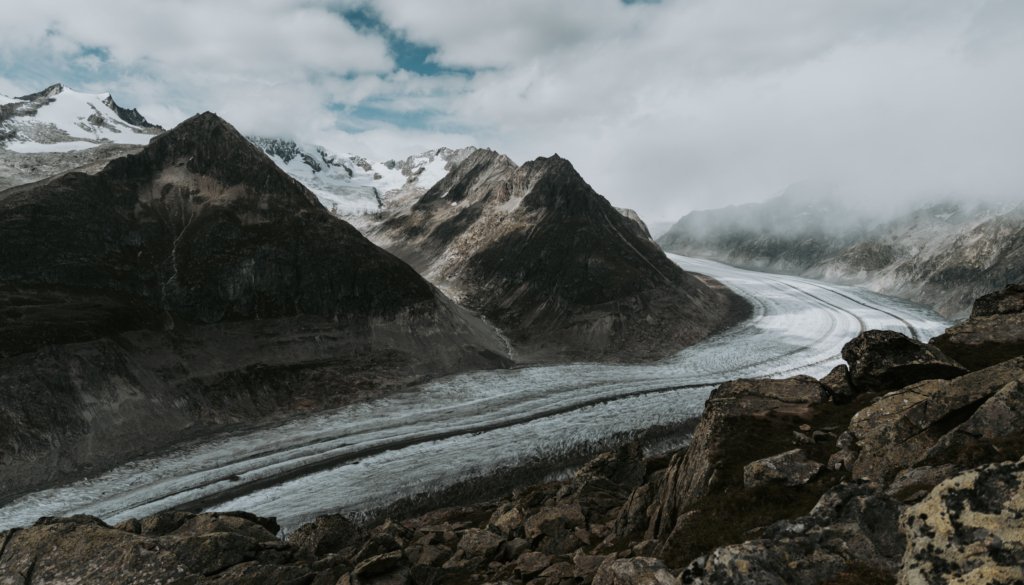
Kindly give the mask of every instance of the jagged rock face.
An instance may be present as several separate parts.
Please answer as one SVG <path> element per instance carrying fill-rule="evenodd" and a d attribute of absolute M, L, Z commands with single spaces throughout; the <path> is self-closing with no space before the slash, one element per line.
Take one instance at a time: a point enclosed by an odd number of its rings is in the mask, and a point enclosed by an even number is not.
<path fill-rule="evenodd" d="M 700 498 L 735 479 L 742 483 L 742 478 L 728 478 L 721 471 L 726 460 L 736 456 L 727 445 L 735 444 L 740 433 L 750 433 L 751 440 L 755 440 L 757 422 L 770 417 L 788 416 L 799 418 L 808 416 L 813 406 L 823 403 L 827 397 L 825 389 L 817 380 L 804 376 L 783 380 L 741 380 L 723 384 L 711 393 L 687 451 L 675 456 L 668 467 L 665 479 L 648 510 L 649 523 L 646 535 L 664 542 L 670 540 L 684 511 Z"/>
<path fill-rule="evenodd" d="M 492 151 L 478 150 L 454 169 L 407 210 L 396 213 L 368 233 L 371 238 L 410 263 L 444 289 L 448 290 L 503 328 L 529 354 L 550 353 L 592 357 L 633 349 L 639 354 L 670 351 L 704 337 L 726 319 L 734 305 L 725 295 L 679 269 L 648 239 L 640 235 L 635 223 L 623 217 L 589 187 L 566 160 L 557 157 L 541 158 L 518 167 L 509 159 Z"/>
<path fill-rule="evenodd" d="M 930 342 L 967 367 L 973 370 L 981 369 L 1024 354 L 1024 285 L 1016 284 L 979 298 L 975 303 L 970 318 L 950 328 L 941 335 Z"/>
<path fill-rule="evenodd" d="M 860 391 L 886 391 L 904 387 L 923 380 L 934 379 L 950 379 L 964 374 L 967 370 L 943 354 L 938 348 L 917 341 L 897 332 L 889 331 L 869 330 L 850 341 L 842 349 L 842 357 L 849 365 L 851 384 Z"/>
<path fill-rule="evenodd" d="M 766 202 L 688 214 L 657 240 L 669 252 L 721 260 L 734 265 L 807 276 L 836 282 L 859 284 L 875 290 L 928 304 L 947 317 L 965 316 L 974 298 L 1024 279 L 1024 207 L 975 205 L 948 203 L 921 206 L 889 219 L 875 219 L 865 211 L 824 197 L 798 197 L 784 195 Z"/>
<path fill-rule="evenodd" d="M 443 297 L 409 266 L 370 243 L 351 226 L 329 214 L 307 189 L 276 167 L 265 155 L 214 114 L 201 114 L 160 136 L 138 154 L 116 159 L 94 175 L 72 173 L 0 193 L 0 357 L 1 419 L 0 495 L 84 472 L 83 464 L 104 466 L 197 433 L 205 433 L 231 423 L 332 403 L 361 388 L 381 388 L 415 376 L 504 364 L 505 344 L 489 326 Z"/>
<path fill-rule="evenodd" d="M 951 380 L 927 380 L 887 394 L 870 406 L 854 415 L 849 428 L 855 439 L 856 458 L 852 466 L 854 476 L 888 481 L 900 470 L 931 463 L 940 454 L 931 452 L 941 442 L 954 440 L 961 431 L 970 436 L 972 428 L 989 426 L 995 419 L 1004 418 L 1019 409 L 1020 405 L 997 410 L 1001 414 L 980 408 L 1000 392 L 1012 402 L 1016 394 L 1016 386 L 1006 387 L 1024 375 L 1024 357 L 1013 360 Z M 989 409 L 995 409 L 995 402 Z"/>

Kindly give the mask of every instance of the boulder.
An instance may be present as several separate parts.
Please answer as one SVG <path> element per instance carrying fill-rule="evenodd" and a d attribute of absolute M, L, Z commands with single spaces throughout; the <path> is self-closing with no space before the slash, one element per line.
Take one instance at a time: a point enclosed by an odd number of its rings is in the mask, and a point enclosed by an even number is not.
<path fill-rule="evenodd" d="M 476 528 L 470 528 L 463 533 L 457 545 L 457 550 L 464 551 L 465 557 L 477 558 L 481 558 L 485 560 L 489 560 L 495 556 L 504 539 L 490 531 Z"/>
<path fill-rule="evenodd" d="M 1018 461 L 982 466 L 947 480 L 935 487 L 924 500 L 909 508 L 902 514 L 900 528 L 908 541 L 898 577 L 899 585 L 930 585 L 936 583 L 1024 583 L 1024 459 Z"/>
<path fill-rule="evenodd" d="M 498 534 L 510 538 L 521 532 L 523 523 L 525 519 L 525 513 L 521 507 L 512 505 L 508 505 L 497 508 L 488 522 L 488 527 Z"/>
<path fill-rule="evenodd" d="M 821 379 L 821 383 L 828 391 L 832 401 L 837 404 L 846 404 L 853 400 L 857 393 L 850 381 L 850 376 L 849 367 L 845 364 L 841 364 L 832 369 L 825 377 Z"/>
<path fill-rule="evenodd" d="M 740 380 L 724 383 L 710 394 L 689 446 L 684 452 L 673 456 L 648 508 L 648 525 L 645 538 L 666 541 L 682 512 L 695 501 L 731 480 L 722 471 L 727 460 L 745 457 L 736 448 L 737 443 L 748 446 L 752 455 L 745 463 L 771 453 L 764 453 L 763 437 L 758 429 L 768 421 L 784 418 L 808 419 L 812 417 L 814 408 L 827 400 L 829 394 L 820 382 L 805 375 L 781 380 Z M 639 508 L 644 502 L 638 501 L 631 504 Z M 623 527 L 635 523 L 624 519 Z M 741 470 L 737 482 L 742 483 Z"/>
<path fill-rule="evenodd" d="M 408 573 L 408 562 L 402 551 L 393 551 L 391 552 L 374 556 L 360 562 L 355 568 L 352 573 L 356 576 L 358 581 L 363 581 L 385 575 L 400 573 Z"/>
<path fill-rule="evenodd" d="M 576 527 L 585 525 L 585 519 L 580 504 L 567 502 L 552 506 L 544 507 L 526 519 L 524 526 L 526 539 L 535 540 L 543 536 L 559 538 L 572 533 Z"/>
<path fill-rule="evenodd" d="M 545 553 L 534 551 L 521 554 L 516 562 L 515 567 L 517 573 L 521 575 L 524 579 L 528 579 L 540 574 L 555 562 L 555 557 Z"/>
<path fill-rule="evenodd" d="M 678 581 L 660 560 L 647 557 L 631 558 L 605 561 L 596 572 L 592 581 L 592 585 L 677 585 Z"/>
<path fill-rule="evenodd" d="M 1024 283 L 1018 283 L 1009 285 L 1003 289 L 982 296 L 975 300 L 971 314 L 971 318 L 1024 313 Z"/>
<path fill-rule="evenodd" d="M 842 347 L 842 357 L 849 364 L 851 385 L 859 392 L 869 391 L 884 392 L 900 388 L 924 380 L 955 378 L 964 374 L 967 370 L 944 354 L 936 347 L 925 344 L 893 331 L 869 330 L 861 334 Z"/>
<path fill-rule="evenodd" d="M 924 463 L 931 449 L 948 433 L 971 418 L 988 399 L 1024 374 L 1024 357 L 1016 359 L 951 380 L 927 380 L 887 394 L 870 406 L 855 414 L 850 423 L 849 431 L 855 439 L 855 458 L 850 469 L 854 476 L 888 481 L 898 472 Z M 1001 418 L 994 406 L 981 413 L 988 418 Z M 1008 388 L 1004 394 L 1009 400 L 1013 394 Z M 1011 411 L 998 410 L 1008 416 Z"/>
<path fill-rule="evenodd" d="M 819 463 L 809 460 L 802 449 L 794 449 L 786 452 L 749 463 L 744 467 L 743 474 L 744 487 L 750 488 L 768 484 L 775 483 L 791 486 L 803 485 L 812 479 L 819 473 L 823 466 Z"/>
<path fill-rule="evenodd" d="M 303 525 L 287 536 L 287 541 L 298 549 L 317 557 L 332 553 L 337 553 L 345 549 L 355 549 L 361 545 L 366 537 L 365 532 L 343 515 L 337 514 L 332 514 L 319 517 L 312 522 Z"/>
<path fill-rule="evenodd" d="M 751 583 L 762 585 L 815 585 L 832 582 L 853 583 L 876 582 L 865 578 L 872 575 L 890 575 L 896 571 L 904 549 L 904 541 L 898 529 L 899 507 L 897 502 L 881 493 L 877 484 L 852 483 L 838 485 L 823 496 L 808 515 L 775 523 L 766 530 L 762 538 L 717 548 L 710 553 L 693 561 L 681 574 L 681 583 L 698 585 L 743 585 Z"/>
<path fill-rule="evenodd" d="M 978 370 L 1015 357 L 1024 355 L 1024 284 L 1014 284 L 1004 289 L 976 299 L 970 318 L 948 329 L 942 334 L 931 340 L 932 344 L 971 370 Z"/>

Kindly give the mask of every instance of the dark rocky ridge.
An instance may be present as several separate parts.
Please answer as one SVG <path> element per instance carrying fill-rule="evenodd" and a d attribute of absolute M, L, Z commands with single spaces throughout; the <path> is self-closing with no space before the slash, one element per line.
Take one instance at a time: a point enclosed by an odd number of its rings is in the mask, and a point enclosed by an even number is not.
<path fill-rule="evenodd" d="M 43 578 L 118 579 L 141 583 L 175 575 L 187 583 L 272 583 L 446 585 L 485 583 L 521 585 L 727 584 L 864 585 L 936 583 L 1018 583 L 1024 580 L 1024 547 L 1020 541 L 1024 471 L 1024 355 L 957 377 L 938 349 L 921 344 L 909 349 L 892 335 L 869 332 L 851 341 L 844 353 L 857 357 L 851 369 L 866 369 L 876 375 L 852 377 L 841 366 L 820 381 L 804 376 L 783 380 L 737 380 L 713 391 L 688 448 L 675 454 L 644 459 L 634 445 L 595 457 L 566 480 L 536 485 L 489 503 L 451 507 L 363 528 L 338 515 L 322 517 L 279 540 L 274 521 L 243 514 L 191 514 L 168 512 L 110 527 L 92 518 L 43 519 L 35 525 L 0 535 L 0 573 L 21 584 L 26 573 Z M 1006 318 L 1019 314 L 1008 300 L 997 315 Z M 910 385 L 886 394 L 884 389 L 897 378 Z M 772 470 L 749 483 L 748 470 Z"/>
<path fill-rule="evenodd" d="M 529 357 L 648 357 L 667 354 L 700 339 L 744 314 L 746 307 L 730 293 L 681 270 L 656 247 L 635 222 L 624 217 L 582 179 L 569 162 L 559 157 L 539 158 L 520 167 L 504 156 L 489 150 L 477 150 L 406 210 L 399 210 L 369 232 L 369 236 L 505 330 L 522 353 Z"/>
<path fill-rule="evenodd" d="M 0 497 L 53 480 L 81 475 L 197 434 L 208 433 L 228 425 L 335 404 L 429 375 L 507 364 L 504 343 L 492 328 L 444 297 L 407 265 L 370 243 L 359 232 L 324 209 L 309 192 L 216 115 L 201 113 L 153 140 L 142 152 L 114 160 L 95 175 L 71 173 L 0 193 Z"/>

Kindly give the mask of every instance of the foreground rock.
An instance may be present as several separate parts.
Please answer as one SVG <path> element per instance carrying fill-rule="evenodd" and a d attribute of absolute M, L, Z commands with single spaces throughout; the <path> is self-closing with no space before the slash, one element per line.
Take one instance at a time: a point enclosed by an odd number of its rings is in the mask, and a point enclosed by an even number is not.
<path fill-rule="evenodd" d="M 314 569 L 312 565 L 297 559 L 294 550 L 278 540 L 259 518 L 226 514 L 204 514 L 198 515 L 167 513 L 113 528 L 92 517 L 82 516 L 60 519 L 44 518 L 32 527 L 14 530 L 1 535 L 0 584 L 45 583 L 122 583 L 126 584 L 191 583 L 264 584 L 309 582 L 319 574 L 329 578 L 342 573 L 345 567 Z"/>
<path fill-rule="evenodd" d="M 275 522 L 246 515 L 166 513 L 110 528 L 89 517 L 47 521 L 0 535 L 0 583 L 22 583 L 43 575 L 75 582 L 105 579 L 125 570 L 124 583 L 140 574 L 184 583 L 263 582 L 429 585 L 484 583 L 523 585 L 701 584 L 857 585 L 1021 582 L 1024 557 L 1024 356 L 948 380 L 927 379 L 885 394 L 866 389 L 835 392 L 849 385 L 848 373 L 840 367 L 820 381 L 804 376 L 781 380 L 742 380 L 726 383 L 712 392 L 686 451 L 644 459 L 636 444 L 595 457 L 567 480 L 531 486 L 492 502 L 440 509 L 418 516 L 361 528 L 338 514 L 320 518 L 279 541 Z M 871 351 L 857 355 L 871 363 L 902 367 L 901 353 L 886 361 Z M 181 581 L 167 578 L 173 558 Z"/>
<path fill-rule="evenodd" d="M 771 451 L 778 442 L 769 439 L 774 431 L 782 436 L 782 445 L 789 445 L 789 438 L 780 428 L 787 425 L 795 428 L 812 417 L 815 407 L 824 403 L 827 398 L 826 390 L 817 380 L 804 376 L 783 380 L 742 380 L 724 384 L 712 392 L 705 405 L 705 410 L 686 451 L 673 457 L 662 482 L 655 492 L 650 492 L 649 523 L 645 531 L 647 537 L 669 543 L 684 538 L 689 528 L 689 517 L 684 514 L 699 499 L 713 492 L 744 484 L 744 465 L 763 456 L 774 455 Z M 747 447 L 741 452 L 736 448 L 744 443 Z"/>
<path fill-rule="evenodd" d="M 784 453 L 752 462 L 746 465 L 743 470 L 744 486 L 750 488 L 773 483 L 778 483 L 789 486 L 796 486 L 806 484 L 822 469 L 823 465 L 808 459 L 805 452 L 800 449 L 794 449 Z"/>
<path fill-rule="evenodd" d="M 224 121 L 207 112 L 155 138 L 140 153 L 116 159 L 94 175 L 74 173 L 0 192 L 0 497 L 47 482 L 92 472 L 178 441 L 235 424 L 341 403 L 363 392 L 379 392 L 424 376 L 507 364 L 505 344 L 493 328 L 444 297 L 410 267 L 374 245 L 322 207 L 310 192 L 282 171 Z"/>
<path fill-rule="evenodd" d="M 899 584 L 904 585 L 929 585 L 941 583 L 1024 583 L 1024 459 L 1016 462 L 985 466 L 949 479 L 936 486 L 924 500 L 906 509 L 902 515 L 900 528 L 908 540 L 899 574 Z"/>
<path fill-rule="evenodd" d="M 1016 284 L 984 296 L 976 301 L 969 319 L 952 327 L 930 342 L 946 354 L 973 370 L 981 369 L 1024 354 L 1024 285 Z"/>
<path fill-rule="evenodd" d="M 896 571 L 906 544 L 899 530 L 899 508 L 897 502 L 878 492 L 878 485 L 864 484 L 845 484 L 825 494 L 808 515 L 776 523 L 765 530 L 762 538 L 720 548 L 694 562 L 682 572 L 682 583 L 709 585 L 740 585 L 750 583 L 770 585 L 810 585 L 833 582 L 866 583 Z"/>
<path fill-rule="evenodd" d="M 853 387 L 861 391 L 887 391 L 903 387 L 922 380 L 954 378 L 963 374 L 968 370 L 943 354 L 938 348 L 916 341 L 898 332 L 871 330 L 863 333 L 845 345 L 842 350 L 842 357 L 849 364 L 850 380 Z"/>
<path fill-rule="evenodd" d="M 632 220 L 619 213 L 581 178 L 569 162 L 557 156 L 536 159 L 521 166 L 491 150 L 476 150 L 407 209 L 392 209 L 381 223 L 368 231 L 369 237 L 414 266 L 430 280 L 507 331 L 521 355 L 542 360 L 557 357 L 593 358 L 606 357 L 639 358 L 669 354 L 742 317 L 747 307 L 721 287 L 684 272 L 663 253 Z"/>
<path fill-rule="evenodd" d="M 867 477 L 878 480 L 891 480 L 897 472 L 924 464 L 934 464 L 939 458 L 931 456 L 940 442 L 961 441 L 955 437 L 973 428 L 984 428 L 1001 418 L 1013 417 L 1005 430 L 1011 432 L 1006 437 L 1012 437 L 1014 430 L 1021 431 L 1012 421 L 1018 420 L 1016 381 L 1024 376 L 1024 357 L 1013 360 L 951 380 L 927 380 L 890 393 L 856 414 L 850 422 L 849 431 L 854 441 L 849 448 L 854 453 L 851 471 L 855 477 Z M 991 398 L 1006 389 L 1001 395 L 1010 402 L 999 408 L 999 401 L 989 404 Z M 983 437 L 986 431 L 971 436 Z"/>

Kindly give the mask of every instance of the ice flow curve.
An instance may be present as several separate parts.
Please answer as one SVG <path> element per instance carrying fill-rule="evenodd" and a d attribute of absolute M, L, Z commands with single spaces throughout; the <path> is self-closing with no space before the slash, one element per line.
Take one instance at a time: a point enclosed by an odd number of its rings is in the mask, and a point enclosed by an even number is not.
<path fill-rule="evenodd" d="M 216 509 L 240 509 L 277 518 L 284 527 L 293 527 L 323 512 L 363 511 L 534 458 L 554 458 L 592 440 L 659 425 L 676 424 L 699 415 L 710 389 L 723 381 L 744 377 L 782 377 L 802 373 L 821 375 L 838 362 L 841 345 L 865 329 L 894 329 L 925 340 L 943 330 L 947 324 L 939 316 L 917 305 L 857 289 L 802 278 L 749 271 L 710 261 L 670 255 L 684 269 L 713 277 L 747 299 L 755 308 L 749 320 L 664 360 L 636 365 L 580 363 L 467 373 L 433 381 L 381 399 L 299 419 L 270 428 L 219 438 L 159 457 L 129 463 L 97 477 L 29 494 L 0 508 L 0 529 L 28 524 L 45 515 L 92 514 L 112 522 L 197 503 Z"/>

